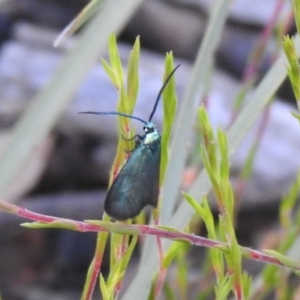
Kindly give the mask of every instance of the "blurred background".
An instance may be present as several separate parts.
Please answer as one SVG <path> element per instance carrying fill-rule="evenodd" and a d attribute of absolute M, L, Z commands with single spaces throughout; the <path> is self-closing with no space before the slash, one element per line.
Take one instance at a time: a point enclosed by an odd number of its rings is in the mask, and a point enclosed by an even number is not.
<path fill-rule="evenodd" d="M 0 198 L 41 213 L 79 220 L 88 219 L 101 219 L 110 169 L 114 158 L 117 139 L 117 121 L 115 117 L 78 115 L 81 111 L 114 111 L 118 100 L 116 91 L 100 64 L 100 57 L 107 57 L 105 50 L 89 70 L 70 98 L 70 103 L 60 110 L 49 134 L 39 142 L 17 176 Z M 55 71 L 69 52 L 74 48 L 82 30 L 66 40 L 57 48 L 53 48 L 53 42 L 62 30 L 75 18 L 88 2 L 83 0 L 1 0 L 0 8 L 0 158 L 11 138 L 13 128 L 32 105 L 32 99 L 46 88 Z M 286 80 L 272 102 L 258 119 L 232 158 L 232 179 L 239 205 L 237 233 L 241 244 L 261 248 L 271 247 L 273 240 L 264 237 L 276 236 L 277 212 L 280 199 L 294 181 L 300 165 L 300 132 L 299 125 L 290 113 L 296 106 L 290 85 Z M 226 128 L 233 120 L 239 104 L 237 99 L 243 92 L 251 94 L 251 88 L 257 84 L 278 57 L 283 34 L 295 32 L 290 1 L 274 0 L 237 0 L 232 3 L 227 22 L 207 78 L 209 88 L 198 104 L 205 102 L 214 126 Z M 29 230 L 20 227 L 20 218 L 0 212 L 0 290 L 3 299 L 78 299 L 83 286 L 87 268 L 93 255 L 95 235 L 56 230 Z M 206 28 L 209 14 L 214 2 L 209 0 L 148 0 L 141 3 L 120 31 L 118 38 L 120 54 L 125 65 L 136 37 L 140 35 L 141 45 L 140 74 L 140 90 L 134 115 L 147 119 L 152 109 L 154 100 L 161 86 L 164 69 L 164 56 L 166 52 L 173 51 L 175 62 L 182 64 L 176 74 L 179 110 L 194 62 Z M 197 139 L 192 133 L 186 144 L 191 151 L 182 183 L 182 190 L 190 185 L 199 169 L 199 162 L 194 160 L 193 151 Z M 254 144 L 256 153 L 250 176 L 243 177 L 244 167 Z M 157 127 L 161 129 L 162 111 L 160 106 L 154 118 Z M 138 122 L 137 131 L 142 135 L 142 129 Z M 102 34 L 102 27 L 95 36 Z"/>

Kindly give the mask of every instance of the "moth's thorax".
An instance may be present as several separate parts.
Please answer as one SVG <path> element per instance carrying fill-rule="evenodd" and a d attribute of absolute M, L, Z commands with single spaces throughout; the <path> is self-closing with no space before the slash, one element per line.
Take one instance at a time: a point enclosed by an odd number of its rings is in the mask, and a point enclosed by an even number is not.
<path fill-rule="evenodd" d="M 144 138 L 144 144 L 150 144 L 160 139 L 160 133 L 155 128 L 154 124 L 151 121 L 144 126 L 145 135 Z"/>

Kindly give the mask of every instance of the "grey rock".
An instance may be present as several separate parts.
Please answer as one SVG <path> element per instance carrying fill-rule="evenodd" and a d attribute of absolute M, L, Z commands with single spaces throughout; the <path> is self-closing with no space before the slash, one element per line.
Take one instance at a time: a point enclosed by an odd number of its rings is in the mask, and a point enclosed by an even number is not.
<path fill-rule="evenodd" d="M 169 51 L 173 51 L 176 57 L 182 57 L 191 59 L 195 57 L 205 30 L 207 21 L 205 16 L 200 12 L 202 11 L 188 4 L 178 4 L 172 1 L 167 1 L 155 0 L 153 1 L 145 1 L 129 22 L 123 32 L 123 37 L 132 39 L 139 35 L 140 35 L 146 47 L 158 52 L 163 53 Z"/>
<path fill-rule="evenodd" d="M 247 23 L 247 24 L 263 26 L 269 21 L 272 15 L 279 3 L 277 1 L 269 0 L 237 0 L 233 1 L 231 7 L 229 11 L 229 20 L 234 21 L 241 23 Z M 205 11 L 206 14 L 208 14 L 215 2 L 208 0 L 166 0 L 167 2 L 171 2 L 179 4 L 183 6 L 193 6 Z M 281 8 L 283 15 L 289 14 L 291 10 L 291 3 L 288 2 L 284 2 Z"/>
<path fill-rule="evenodd" d="M 9 16 L 14 20 L 18 22 L 18 21 L 23 20 L 37 24 L 42 26 L 55 28 L 57 29 L 61 29 L 69 23 L 79 12 L 86 4 L 86 1 L 82 0 L 68 0 L 62 1 L 52 0 L 48 1 L 28 0 L 15 0 L 11 1 L 2 3 L 0 10 L 2 14 Z"/>

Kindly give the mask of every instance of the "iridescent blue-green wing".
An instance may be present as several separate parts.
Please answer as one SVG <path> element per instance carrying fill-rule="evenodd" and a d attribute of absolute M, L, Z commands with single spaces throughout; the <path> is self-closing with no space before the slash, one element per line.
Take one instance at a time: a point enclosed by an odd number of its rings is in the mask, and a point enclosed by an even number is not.
<path fill-rule="evenodd" d="M 118 220 L 125 220 L 137 216 L 146 205 L 157 206 L 159 187 L 160 157 L 160 138 L 148 145 L 141 143 L 135 150 L 116 178 L 108 192 L 105 202 L 105 210 L 108 215 Z"/>

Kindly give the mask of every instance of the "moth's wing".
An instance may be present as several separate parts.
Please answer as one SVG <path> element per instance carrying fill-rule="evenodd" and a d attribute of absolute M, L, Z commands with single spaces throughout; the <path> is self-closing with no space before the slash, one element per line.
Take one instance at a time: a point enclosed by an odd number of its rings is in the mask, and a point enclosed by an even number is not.
<path fill-rule="evenodd" d="M 160 139 L 149 145 L 143 143 L 135 149 L 131 156 L 116 178 L 108 192 L 105 202 L 105 210 L 108 215 L 118 220 L 125 220 L 137 216 L 146 205 L 157 206 L 159 187 L 160 157 L 161 152 L 160 147 Z"/>

